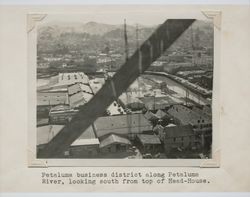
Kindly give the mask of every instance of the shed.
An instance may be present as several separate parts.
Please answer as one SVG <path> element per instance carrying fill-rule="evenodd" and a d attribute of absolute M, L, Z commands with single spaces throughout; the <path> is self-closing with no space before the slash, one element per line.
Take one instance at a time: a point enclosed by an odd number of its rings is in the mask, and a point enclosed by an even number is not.
<path fill-rule="evenodd" d="M 154 135 L 140 134 L 138 135 L 137 136 L 138 140 L 140 144 L 140 148 L 142 152 L 147 153 L 154 153 L 159 151 L 160 150 L 161 142 L 158 136 Z"/>

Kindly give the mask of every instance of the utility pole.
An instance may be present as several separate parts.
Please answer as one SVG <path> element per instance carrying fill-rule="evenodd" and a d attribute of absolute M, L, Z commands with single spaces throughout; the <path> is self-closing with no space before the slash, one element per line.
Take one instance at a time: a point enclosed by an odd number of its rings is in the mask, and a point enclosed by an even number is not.
<path fill-rule="evenodd" d="M 156 106 L 155 108 L 156 101 L 155 103 L 156 92 L 154 90 L 154 105 L 153 109 L 155 110 Z"/>
<path fill-rule="evenodd" d="M 136 50 L 139 50 L 139 33 L 138 24 L 136 24 Z M 139 130 L 139 133 L 141 133 L 141 123 L 140 125 L 141 121 L 141 117 L 139 116 L 141 116 L 141 112 L 140 111 L 138 119 L 139 123 L 139 128 L 138 126 Z M 140 90 L 141 90 L 140 86 L 139 77 L 137 78 L 138 88 L 138 97 L 140 97 Z"/>
<path fill-rule="evenodd" d="M 136 48 L 139 49 L 139 33 L 138 24 L 136 24 Z"/>
<path fill-rule="evenodd" d="M 188 89 L 186 89 L 186 107 L 188 105 L 189 93 Z"/>
<path fill-rule="evenodd" d="M 125 47 L 125 60 L 127 63 L 129 54 L 128 47 L 128 43 L 127 32 L 126 23 L 126 19 L 124 19 L 124 33 Z"/>

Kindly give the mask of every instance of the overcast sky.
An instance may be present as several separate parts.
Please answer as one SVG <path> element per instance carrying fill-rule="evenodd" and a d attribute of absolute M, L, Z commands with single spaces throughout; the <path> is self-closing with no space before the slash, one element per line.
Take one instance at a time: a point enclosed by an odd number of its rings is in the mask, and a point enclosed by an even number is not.
<path fill-rule="evenodd" d="M 100 23 L 111 24 L 123 24 L 124 19 L 126 18 L 127 24 L 134 25 L 138 23 L 144 25 L 148 26 L 157 25 L 163 23 L 166 19 L 171 18 L 191 18 L 206 19 L 201 12 L 197 13 L 188 13 L 190 14 L 185 13 L 185 10 L 173 11 L 170 9 L 164 9 L 164 6 L 149 6 L 145 7 L 139 6 L 138 7 L 134 6 L 117 6 L 119 7 L 95 6 L 97 7 L 91 6 L 93 7 L 86 8 L 85 10 L 78 13 L 68 13 L 63 15 L 59 13 L 57 14 L 48 14 L 46 18 L 44 19 L 42 23 L 60 22 L 71 23 L 86 23 L 92 21 Z"/>

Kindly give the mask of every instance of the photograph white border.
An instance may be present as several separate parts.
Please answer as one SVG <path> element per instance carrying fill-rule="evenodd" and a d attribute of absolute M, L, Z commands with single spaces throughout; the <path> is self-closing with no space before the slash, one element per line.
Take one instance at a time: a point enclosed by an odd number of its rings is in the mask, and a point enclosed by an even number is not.
<path fill-rule="evenodd" d="M 37 46 L 36 48 L 37 40 L 37 25 L 45 18 L 51 14 L 65 15 L 72 14 L 78 15 L 82 14 L 87 10 L 87 6 L 82 6 L 82 11 L 77 10 L 76 12 L 61 12 L 31 13 L 27 14 L 27 25 L 28 47 L 28 125 L 28 156 L 27 160 L 28 167 L 58 167 L 67 166 L 103 167 L 177 167 L 220 167 L 220 131 L 220 115 L 221 111 L 220 92 L 220 46 L 221 28 L 220 23 L 222 15 L 221 11 L 217 10 L 196 10 L 200 19 L 205 17 L 213 20 L 214 24 L 214 71 L 213 84 L 212 113 L 213 124 L 212 137 L 212 159 L 152 159 L 148 160 L 142 159 L 36 159 L 36 131 L 36 106 L 36 66 Z M 182 14 L 181 18 L 193 18 L 193 14 L 188 12 Z M 166 18 L 173 18 L 170 13 Z M 103 6 L 94 5 L 97 9 Z M 145 6 L 140 5 L 140 9 Z M 105 6 L 108 10 L 110 6 Z M 134 7 L 136 5 L 130 5 Z"/>

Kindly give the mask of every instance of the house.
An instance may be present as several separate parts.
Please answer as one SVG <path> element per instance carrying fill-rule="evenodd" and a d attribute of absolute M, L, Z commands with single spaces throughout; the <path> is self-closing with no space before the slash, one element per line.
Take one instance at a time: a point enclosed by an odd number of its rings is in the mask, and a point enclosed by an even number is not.
<path fill-rule="evenodd" d="M 140 148 L 142 153 L 156 153 L 160 151 L 161 147 L 161 142 L 158 136 L 153 134 L 154 135 L 142 134 L 138 134 L 137 137 L 137 139 L 139 143 L 139 148 Z"/>
<path fill-rule="evenodd" d="M 210 116 L 206 115 L 205 114 L 191 109 L 183 105 L 181 105 L 177 104 L 179 105 L 174 105 L 166 112 L 171 116 L 172 116 L 175 122 L 176 123 L 180 125 L 191 125 L 195 131 L 211 131 L 212 129 L 212 119 Z"/>
<path fill-rule="evenodd" d="M 110 116 L 100 117 L 96 120 L 94 124 L 96 133 L 98 138 L 103 139 L 106 135 L 113 134 L 128 137 L 128 139 L 134 139 L 136 135 L 137 134 L 142 133 L 148 131 L 152 131 L 152 126 L 146 118 L 140 113 L 138 114 L 130 114 L 120 115 Z"/>
<path fill-rule="evenodd" d="M 103 138 L 100 142 L 100 152 L 103 153 L 113 153 L 122 152 L 126 152 L 131 144 L 130 140 L 122 136 L 120 136 L 115 134 L 111 134 Z"/>
<path fill-rule="evenodd" d="M 159 136 L 164 145 L 164 149 L 167 154 L 171 152 L 171 150 L 179 149 L 184 150 L 190 148 L 190 149 L 194 147 L 197 148 L 201 147 L 202 143 L 201 139 L 197 133 L 193 130 L 191 125 L 182 125 L 178 126 L 176 125 L 172 125 L 170 126 L 166 126 L 163 130 L 159 130 Z"/>

